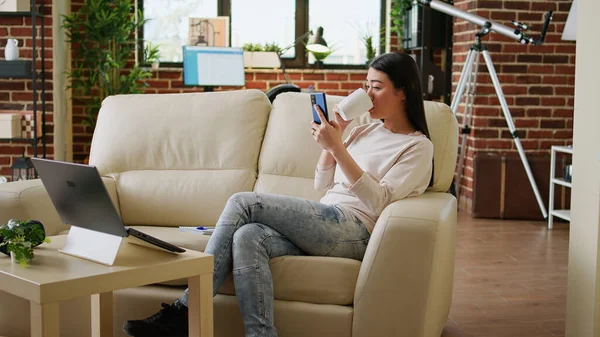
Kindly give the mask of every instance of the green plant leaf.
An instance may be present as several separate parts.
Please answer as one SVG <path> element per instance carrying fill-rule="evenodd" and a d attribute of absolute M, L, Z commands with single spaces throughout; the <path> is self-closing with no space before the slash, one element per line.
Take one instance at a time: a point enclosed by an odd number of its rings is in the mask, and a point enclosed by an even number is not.
<path fill-rule="evenodd" d="M 412 0 L 393 0 L 392 7 L 390 13 L 392 20 L 391 32 L 397 33 L 399 41 L 401 47 L 403 42 L 404 36 L 404 22 L 406 15 L 406 11 L 412 7 Z"/>
<path fill-rule="evenodd" d="M 138 46 L 143 46 L 144 41 L 136 38 L 136 33 L 149 19 L 145 19 L 141 10 L 136 11 L 131 0 L 86 0 L 77 12 L 62 16 L 62 27 L 67 37 L 67 41 L 74 45 L 73 51 L 72 70 L 67 75 L 69 82 L 68 86 L 73 90 L 73 101 L 84 105 L 86 116 L 83 124 L 94 129 L 101 103 L 108 95 L 142 93 L 147 84 L 146 80 L 151 77 L 151 70 L 147 69 L 143 72 L 131 72 L 128 62 L 135 59 L 135 53 Z M 143 47 L 142 63 L 155 63 L 159 58 L 159 51 L 156 45 L 149 44 Z M 130 79 L 130 75 L 122 76 L 131 73 L 139 77 Z"/>
<path fill-rule="evenodd" d="M 20 263 L 24 267 L 26 267 L 28 263 L 34 256 L 34 251 L 33 246 L 42 242 L 50 242 L 50 238 L 45 238 L 43 227 L 36 223 L 32 223 L 28 220 L 26 221 L 10 220 L 7 224 L 0 227 L 0 234 L 4 240 L 0 245 L 1 246 L 7 245 L 7 251 L 11 252 L 14 256 L 16 261 Z"/>
<path fill-rule="evenodd" d="M 260 44 L 260 43 L 255 44 L 251 43 L 246 43 L 242 45 L 242 49 L 243 51 L 254 52 L 275 52 L 279 53 L 281 51 L 281 47 L 275 42 L 271 42 L 271 43 Z"/>

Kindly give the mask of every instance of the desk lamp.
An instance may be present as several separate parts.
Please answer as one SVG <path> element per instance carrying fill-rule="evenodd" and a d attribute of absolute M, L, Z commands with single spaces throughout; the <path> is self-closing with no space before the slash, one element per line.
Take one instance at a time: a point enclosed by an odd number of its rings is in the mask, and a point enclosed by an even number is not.
<path fill-rule="evenodd" d="M 272 102 L 278 94 L 285 92 L 300 92 L 301 90 L 296 84 L 292 84 L 286 71 L 284 63 L 281 59 L 281 55 L 294 46 L 314 33 L 310 30 L 300 36 L 290 45 L 282 49 L 277 53 L 280 61 L 280 64 L 286 83 L 278 85 L 268 90 L 266 94 L 271 102 Z M 306 50 L 313 52 L 327 52 L 330 50 L 322 36 L 323 34 L 323 27 L 317 27 L 317 33 L 313 39 L 306 45 Z"/>
<path fill-rule="evenodd" d="M 326 53 L 330 51 L 330 49 L 327 44 L 323 37 L 323 28 L 318 26 L 316 35 L 313 38 L 306 46 L 306 49 L 311 52 L 316 53 Z"/>

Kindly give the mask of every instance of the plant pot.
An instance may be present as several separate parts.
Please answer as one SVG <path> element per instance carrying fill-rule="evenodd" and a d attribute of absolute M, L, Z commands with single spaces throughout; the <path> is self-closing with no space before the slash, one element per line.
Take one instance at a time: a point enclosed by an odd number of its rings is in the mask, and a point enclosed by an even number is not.
<path fill-rule="evenodd" d="M 244 65 L 245 68 L 280 68 L 281 66 L 279 57 L 276 52 L 249 52 L 245 51 L 244 53 L 243 51 Z"/>

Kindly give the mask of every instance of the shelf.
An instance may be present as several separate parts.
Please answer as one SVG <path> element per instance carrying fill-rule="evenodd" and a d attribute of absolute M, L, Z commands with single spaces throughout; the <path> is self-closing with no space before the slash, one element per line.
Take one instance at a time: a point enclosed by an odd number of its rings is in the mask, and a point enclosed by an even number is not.
<path fill-rule="evenodd" d="M 26 78 L 28 79 L 33 78 L 33 73 L 31 70 L 32 60 L 16 60 L 12 61 L 0 60 L 0 78 Z"/>
<path fill-rule="evenodd" d="M 550 213 L 551 216 L 555 216 L 565 220 L 570 221 L 570 210 L 552 210 Z"/>
<path fill-rule="evenodd" d="M 31 54 L 34 57 L 23 58 L 11 61 L 4 60 L 0 60 L 0 79 L 24 79 L 33 82 L 33 109 L 32 113 L 34 117 L 31 123 L 33 130 L 37 130 L 36 137 L 32 137 L 34 133 L 21 134 L 17 133 L 18 137 L 9 138 L 7 133 L 0 138 L 0 142 L 16 142 L 22 144 L 26 142 L 33 148 L 33 155 L 37 157 L 39 152 L 45 159 L 46 155 L 45 119 L 46 117 L 46 84 L 44 64 L 47 58 L 44 52 L 45 44 L 43 37 L 38 44 L 34 44 L 31 48 Z M 45 29 L 46 19 L 52 17 L 44 11 L 51 8 L 44 5 L 44 0 L 40 3 L 36 0 L 29 0 L 30 4 L 26 6 L 19 6 L 25 11 L 6 11 L 10 8 L 2 6 L 0 10 L 0 17 L 27 18 L 32 19 L 22 19 L 26 27 L 31 28 L 31 38 L 35 38 L 38 35 L 36 29 Z M 35 66 L 38 60 L 42 63 L 41 69 Z M 40 36 L 44 37 L 44 31 L 42 31 Z M 38 114 L 41 114 L 41 119 L 38 118 Z M 4 50 L 4 46 L 0 49 Z M 41 51 L 38 56 L 38 51 Z"/>
<path fill-rule="evenodd" d="M 36 139 L 32 138 L 0 138 L 0 141 L 20 141 L 35 142 L 36 140 Z M 38 136 L 37 139 L 37 142 L 38 141 L 42 139 L 42 136 Z"/>
<path fill-rule="evenodd" d="M 571 188 L 573 183 L 565 181 L 563 178 L 553 178 L 552 180 L 552 184 L 553 183 L 564 186 Z"/>
<path fill-rule="evenodd" d="M 10 75 L 2 73 L 0 73 L 0 78 L 6 78 L 11 79 L 9 78 L 16 79 L 31 79 L 33 78 L 33 74 L 26 74 Z"/>
<path fill-rule="evenodd" d="M 564 210 L 558 210 L 554 209 L 554 203 L 555 185 L 559 185 L 567 187 L 572 189 L 572 182 L 568 182 L 563 178 L 559 176 L 556 176 L 556 163 L 559 156 L 557 153 L 569 154 L 572 155 L 573 153 L 573 146 L 551 146 L 551 157 L 549 199 L 549 208 L 548 225 L 548 229 L 553 229 L 553 217 L 557 217 L 565 220 L 570 222 L 570 210 L 562 209 Z"/>
<path fill-rule="evenodd" d="M 16 11 L 18 12 L 0 12 L 0 17 L 28 17 L 32 16 L 33 12 L 27 11 L 29 12 Z M 44 15 L 39 12 L 35 12 L 36 16 L 40 17 Z"/>
<path fill-rule="evenodd" d="M 416 47 L 405 48 L 406 51 L 420 51 L 418 52 L 425 50 L 435 50 L 433 51 L 439 50 L 448 49 L 442 46 L 418 46 Z"/>

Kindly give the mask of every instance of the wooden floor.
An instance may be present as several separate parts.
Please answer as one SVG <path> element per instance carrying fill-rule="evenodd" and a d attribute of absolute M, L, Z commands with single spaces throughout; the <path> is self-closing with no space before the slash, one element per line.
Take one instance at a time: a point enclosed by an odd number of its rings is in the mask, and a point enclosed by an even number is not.
<path fill-rule="evenodd" d="M 459 212 L 456 242 L 456 261 L 453 300 L 449 319 L 444 329 L 443 337 L 537 337 L 564 336 L 567 283 L 569 224 L 555 221 L 554 229 L 548 230 L 545 222 L 472 219 L 463 212 Z"/>

